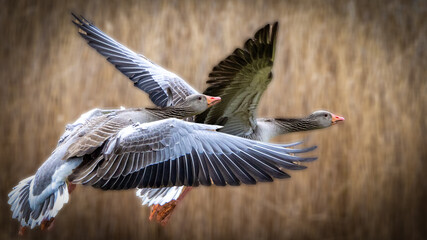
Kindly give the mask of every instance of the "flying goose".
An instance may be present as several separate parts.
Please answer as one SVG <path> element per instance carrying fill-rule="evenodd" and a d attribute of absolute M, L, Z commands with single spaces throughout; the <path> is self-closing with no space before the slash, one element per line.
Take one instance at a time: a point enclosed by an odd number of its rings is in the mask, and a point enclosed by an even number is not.
<path fill-rule="evenodd" d="M 213 124 L 224 126 L 218 131 L 255 140 L 267 142 L 272 138 L 282 134 L 326 128 L 346 119 L 324 110 L 318 110 L 305 117 L 299 118 L 256 118 L 256 111 L 259 100 L 272 79 L 272 70 L 275 54 L 275 48 L 277 35 L 278 23 L 276 22 L 272 25 L 268 24 L 256 32 L 253 38 L 246 41 L 243 48 L 237 48 L 232 54 L 215 66 L 209 75 L 207 83 L 209 85 L 204 94 L 222 97 L 221 102 L 195 117 L 195 121 L 200 123 Z M 183 187 L 174 187 L 163 189 L 140 189 L 137 193 L 145 205 L 161 205 L 171 202 L 165 207 L 156 206 L 152 214 L 156 211 L 158 215 L 157 220 L 165 225 L 176 204 L 175 200 L 182 198 L 190 189 Z"/>
<path fill-rule="evenodd" d="M 276 178 L 290 177 L 280 168 L 296 170 L 305 169 L 297 162 L 305 162 L 315 160 L 315 158 L 299 157 L 294 155 L 312 150 L 316 147 L 301 149 L 288 148 L 297 144 L 284 145 L 264 143 L 217 132 L 220 126 L 193 123 L 173 118 L 144 123 L 140 123 L 140 114 L 137 110 L 118 110 L 92 117 L 79 126 L 75 127 L 71 132 L 57 147 L 34 175 L 23 180 L 8 194 L 13 218 L 18 219 L 23 227 L 47 226 L 52 221 L 64 204 L 68 202 L 71 184 L 82 184 L 105 190 L 119 190 L 135 188 L 159 188 L 173 186 L 195 186 L 254 184 L 258 182 L 269 182 Z"/>
<path fill-rule="evenodd" d="M 106 176 L 116 177 L 122 174 L 131 174 L 156 164 L 154 161 L 169 161 L 173 162 L 183 154 L 177 146 L 184 146 L 179 135 L 187 136 L 186 128 L 199 130 L 203 129 L 212 130 L 211 128 L 203 127 L 199 124 L 187 125 L 180 122 L 179 118 L 184 119 L 199 113 L 218 102 L 220 98 L 206 96 L 202 94 L 193 94 L 180 101 L 177 105 L 163 108 L 111 109 L 112 110 L 95 109 L 83 114 L 75 123 L 67 125 L 65 133 L 61 136 L 55 149 L 50 156 L 37 171 L 35 175 L 21 181 L 8 196 L 14 218 L 18 219 L 23 227 L 34 227 L 42 224 L 42 228 L 51 221 L 62 207 L 68 200 L 68 194 L 79 181 L 72 181 L 71 175 L 75 176 L 90 164 L 92 170 L 99 168 L 97 164 L 114 162 L 116 159 L 106 159 L 107 154 L 116 154 L 115 148 L 120 146 L 111 143 L 113 138 L 116 143 L 127 144 L 121 140 L 132 141 L 136 139 L 131 137 L 133 131 L 142 131 L 146 133 L 145 129 L 150 129 L 152 134 L 142 136 L 141 142 L 148 146 L 143 145 L 139 148 L 133 148 L 132 159 L 120 159 L 122 173 L 111 175 L 110 171 L 117 170 L 117 165 L 107 171 L 108 175 L 103 174 L 103 182 Z M 153 127 L 176 128 L 177 134 L 167 135 L 160 130 L 153 129 Z M 168 155 L 157 157 L 147 158 L 163 146 L 163 153 Z M 182 166 L 178 166 L 175 171 L 183 171 Z M 146 146 L 155 149 L 149 152 Z M 145 186 L 141 183 L 134 182 L 139 186 Z M 181 184 L 179 181 L 172 184 Z"/>
<path fill-rule="evenodd" d="M 344 118 L 323 110 L 316 111 L 306 117 L 300 118 L 257 118 L 256 113 L 257 107 L 260 99 L 272 79 L 272 68 L 274 62 L 278 24 L 276 21 L 272 26 L 268 24 L 264 27 L 256 32 L 254 38 L 246 41 L 243 49 L 237 48 L 232 54 L 215 66 L 209 75 L 207 83 L 209 85 L 204 94 L 221 97 L 223 101 L 215 106 L 196 116 L 196 122 L 220 125 L 224 127 L 219 131 L 242 137 L 268 142 L 271 138 L 283 134 L 325 128 L 345 119 Z"/>
<path fill-rule="evenodd" d="M 76 167 L 80 166 L 83 155 L 77 157 L 71 154 L 71 150 L 88 147 L 87 154 L 94 154 L 90 151 L 100 151 L 104 143 L 128 126 L 134 124 L 141 124 L 169 118 L 177 118 L 182 119 L 191 117 L 202 112 L 220 101 L 220 97 L 213 97 L 200 94 L 178 76 L 143 58 L 139 64 L 139 70 L 144 73 L 136 80 L 139 86 L 146 87 L 150 97 L 160 107 L 154 108 L 143 108 L 122 110 L 118 109 L 105 110 L 95 109 L 83 114 L 75 123 L 67 125 L 65 133 L 60 137 L 57 147 L 45 163 L 40 167 L 35 176 L 23 180 L 9 195 L 9 202 L 12 206 L 13 217 L 18 219 L 22 226 L 28 226 L 32 228 L 44 222 L 49 222 L 57 213 L 64 203 L 68 201 L 68 194 L 64 193 L 65 188 L 73 189 L 73 184 L 66 182 L 68 177 Z"/>

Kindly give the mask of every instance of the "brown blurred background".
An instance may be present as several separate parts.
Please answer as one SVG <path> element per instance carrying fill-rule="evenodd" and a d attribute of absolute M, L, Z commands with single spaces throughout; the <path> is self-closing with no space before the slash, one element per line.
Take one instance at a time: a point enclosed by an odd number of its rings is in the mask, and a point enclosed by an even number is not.
<path fill-rule="evenodd" d="M 107 192 L 79 186 L 58 216 L 51 232 L 29 231 L 23 239 L 304 239 L 422 239 L 426 237 L 427 221 L 427 182 L 425 177 L 427 156 L 427 55 L 427 1 L 214 1 L 83 1 L 1 1 L 0 16 L 1 37 L 0 56 L 0 157 L 0 239 L 17 239 L 18 221 L 12 220 L 6 194 L 23 178 L 33 174 L 54 148 L 65 125 L 92 108 L 152 106 L 147 97 L 102 57 L 94 51 L 80 38 L 71 22 L 70 11 L 82 14 L 115 39 L 184 78 L 199 90 L 204 90 L 208 74 L 214 65 L 240 46 L 262 26 L 276 20 L 280 22 L 273 81 L 262 99 L 259 109 L 259 116 L 304 116 L 318 109 L 326 109 L 345 117 L 346 122 L 325 130 L 276 138 L 275 142 L 287 142 L 303 139 L 320 147 L 315 153 L 320 159 L 310 164 L 307 170 L 290 172 L 292 179 L 248 187 L 200 188 L 190 193 L 177 209 L 166 228 L 148 221 L 149 209 L 141 206 L 133 191 Z"/>

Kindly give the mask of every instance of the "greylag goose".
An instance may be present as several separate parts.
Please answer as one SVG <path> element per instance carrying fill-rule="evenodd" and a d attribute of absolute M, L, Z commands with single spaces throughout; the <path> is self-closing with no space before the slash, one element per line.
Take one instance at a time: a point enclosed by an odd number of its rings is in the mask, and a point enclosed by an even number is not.
<path fill-rule="evenodd" d="M 263 141 L 267 141 L 276 136 L 287 133 L 319 129 L 328 127 L 340 121 L 344 121 L 344 118 L 323 110 L 316 111 L 306 117 L 300 118 L 256 118 L 256 110 L 260 99 L 272 79 L 272 69 L 274 61 L 278 24 L 276 21 L 272 27 L 269 23 L 263 28 L 256 32 L 254 38 L 246 41 L 243 49 L 238 48 L 232 54 L 215 66 L 209 75 L 207 83 L 209 86 L 204 92 L 204 94 L 221 97 L 222 101 L 217 105 L 196 116 L 196 122 L 220 125 L 224 127 L 219 131 L 242 137 Z"/>
<path fill-rule="evenodd" d="M 95 109 L 83 114 L 75 123 L 67 125 L 65 133 L 60 137 L 57 147 L 37 171 L 35 175 L 21 181 L 9 195 L 9 202 L 14 218 L 18 219 L 23 227 L 34 227 L 42 224 L 42 228 L 54 218 L 64 203 L 68 202 L 68 191 L 71 192 L 74 187 L 70 174 L 76 175 L 78 171 L 90 164 L 92 170 L 97 170 L 101 163 L 113 163 L 116 159 L 105 159 L 107 155 L 118 152 L 107 152 L 119 146 L 118 142 L 126 146 L 127 142 L 120 142 L 124 139 L 130 142 L 135 138 L 129 138 L 133 131 L 146 133 L 145 129 L 150 129 L 152 134 L 148 136 L 144 135 L 142 141 L 148 145 L 140 148 L 133 147 L 133 154 L 138 154 L 129 159 L 122 158 L 118 162 L 122 164 L 120 174 L 131 174 L 152 165 L 157 161 L 174 161 L 181 156 L 180 149 L 170 143 L 184 145 L 179 138 L 179 134 L 186 136 L 185 127 L 197 129 L 211 129 L 200 127 L 196 124 L 190 125 L 181 124 L 179 118 L 184 119 L 202 112 L 220 100 L 216 97 L 209 97 L 202 94 L 192 94 L 174 106 L 162 108 L 114 109 L 109 110 Z M 163 148 L 168 153 L 167 158 L 154 157 L 150 160 L 148 156 L 153 155 L 152 151 L 147 151 L 151 147 Z M 176 127 L 177 134 L 167 135 L 160 131 L 152 130 L 153 126 L 165 128 L 165 124 L 172 128 Z M 118 164 L 107 173 L 118 169 Z M 111 144 L 107 146 L 113 139 L 117 145 Z M 104 181 L 106 176 L 113 177 L 112 175 L 102 175 Z M 179 166 L 174 170 L 183 171 Z M 114 177 L 118 176 L 115 172 Z M 155 146 L 147 146 L 151 144 Z"/>
<path fill-rule="evenodd" d="M 107 110 L 95 109 L 84 114 L 74 123 L 67 125 L 65 133 L 60 138 L 56 149 L 34 176 L 24 180 L 9 195 L 9 202 L 12 206 L 13 217 L 21 221 L 22 226 L 35 226 L 46 220 L 52 219 L 62 205 L 69 198 L 62 192 L 65 185 L 72 189 L 72 184 L 65 183 L 64 174 L 69 175 L 82 161 L 58 161 L 69 157 L 59 156 L 64 154 L 66 146 L 79 147 L 94 144 L 89 150 L 97 149 L 107 140 L 129 125 L 140 123 L 145 123 L 170 118 L 188 118 L 200 113 L 220 101 L 220 97 L 212 97 L 200 94 L 179 77 L 142 57 L 138 68 L 143 72 L 143 76 L 137 79 L 138 85 L 145 89 L 152 99 L 160 108 L 145 108 L 122 110 L 113 109 Z M 42 205 L 44 200 L 50 200 L 53 205 Z M 90 135 L 94 139 L 85 139 Z M 111 120 L 102 122 L 103 118 Z M 60 173 L 60 179 L 55 178 Z M 30 190 L 24 190 L 31 186 Z M 38 192 L 32 188 L 39 189 Z M 39 218 L 34 218 L 35 214 Z"/>
<path fill-rule="evenodd" d="M 274 61 L 278 24 L 277 22 L 272 25 L 268 24 L 256 32 L 253 38 L 246 41 L 243 49 L 237 48 L 232 54 L 215 66 L 209 75 L 208 87 L 203 94 L 218 96 L 222 98 L 221 102 L 215 106 L 196 116 L 195 121 L 201 123 L 214 124 L 224 126 L 218 131 L 259 141 L 267 142 L 272 138 L 282 134 L 326 128 L 346 119 L 324 110 L 318 110 L 303 118 L 256 118 L 256 110 L 260 99 L 265 90 L 272 79 L 272 69 Z M 173 200 L 184 197 L 182 193 L 187 193 L 184 187 L 174 187 L 163 189 L 141 189 L 136 193 L 143 200 L 143 204 L 150 205 L 162 205 L 169 202 L 176 204 Z M 157 206 L 158 220 L 165 224 L 174 208 L 169 206 L 162 209 Z"/>
<path fill-rule="evenodd" d="M 283 145 L 263 143 L 217 132 L 220 126 L 192 123 L 169 117 L 173 116 L 184 118 L 204 111 L 211 105 L 218 102 L 220 98 L 210 97 L 196 93 L 182 79 L 141 57 L 138 68 L 144 75 L 138 79 L 138 86 L 143 86 L 155 103 L 164 104 L 164 108 L 105 110 L 96 109 L 85 114 L 73 124 L 67 126 L 66 131 L 61 137 L 56 148 L 34 175 L 21 181 L 8 195 L 13 218 L 18 219 L 23 227 L 48 226 L 68 200 L 74 184 L 83 184 L 106 190 L 113 189 L 117 190 L 133 188 L 160 188 L 170 186 L 227 185 L 252 184 L 271 181 L 275 178 L 285 178 L 290 176 L 280 169 L 300 170 L 306 167 L 296 163 L 315 160 L 316 158 L 299 157 L 294 155 L 312 150 L 316 147 L 301 149 L 292 149 L 298 143 Z M 171 86 L 179 86 L 174 93 Z"/>
<path fill-rule="evenodd" d="M 222 186 L 227 185 L 252 184 L 271 181 L 275 178 L 283 178 L 290 177 L 279 168 L 298 170 L 306 167 L 296 163 L 316 160 L 293 155 L 310 151 L 316 147 L 301 149 L 291 149 L 295 144 L 284 145 L 264 143 L 217 132 L 220 126 L 193 123 L 172 118 L 146 123 L 140 123 L 143 114 L 136 110 L 118 110 L 93 116 L 79 126 L 74 127 L 37 171 L 35 175 L 21 181 L 8 196 L 13 218 L 18 219 L 23 227 L 45 226 L 54 219 L 58 212 L 68 200 L 73 184 L 82 184 L 105 190 L 118 190 L 134 188 L 159 188 L 169 186 L 182 186 L 215 185 Z"/>

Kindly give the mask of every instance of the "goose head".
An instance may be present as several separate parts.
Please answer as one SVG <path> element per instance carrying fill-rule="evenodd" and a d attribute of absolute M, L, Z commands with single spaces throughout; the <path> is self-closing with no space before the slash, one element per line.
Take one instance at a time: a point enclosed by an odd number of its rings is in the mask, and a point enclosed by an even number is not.
<path fill-rule="evenodd" d="M 346 119 L 345 118 L 334 114 L 324 110 L 319 110 L 314 112 L 308 116 L 308 120 L 309 120 L 317 125 L 318 128 L 326 128 L 332 125 L 336 124 L 341 121 L 343 121 Z"/>
<path fill-rule="evenodd" d="M 203 112 L 210 107 L 220 102 L 222 98 L 218 97 L 215 97 L 209 96 L 202 94 L 194 94 L 187 97 L 186 98 L 180 105 L 180 107 L 182 107 L 189 111 L 194 113 L 194 115 L 199 114 Z"/>

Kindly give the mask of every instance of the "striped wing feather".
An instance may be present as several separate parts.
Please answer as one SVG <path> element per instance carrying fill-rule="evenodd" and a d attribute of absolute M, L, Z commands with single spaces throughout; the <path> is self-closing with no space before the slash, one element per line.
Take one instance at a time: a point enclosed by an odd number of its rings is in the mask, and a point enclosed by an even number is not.
<path fill-rule="evenodd" d="M 79 135 L 77 139 L 73 144 L 71 144 L 63 158 L 64 160 L 69 159 L 72 157 L 80 157 L 93 152 L 98 148 L 103 145 L 106 140 L 117 134 L 121 129 L 134 123 L 129 120 L 125 118 L 119 117 L 116 112 L 112 112 L 112 113 L 88 119 L 86 123 L 83 127 L 74 133 Z"/>

